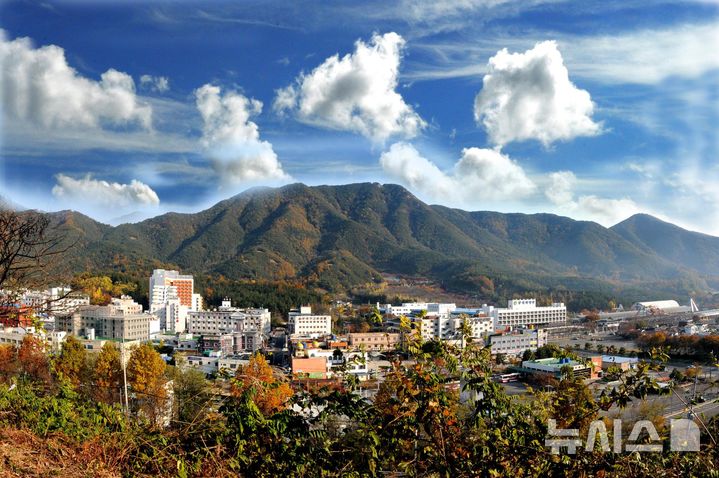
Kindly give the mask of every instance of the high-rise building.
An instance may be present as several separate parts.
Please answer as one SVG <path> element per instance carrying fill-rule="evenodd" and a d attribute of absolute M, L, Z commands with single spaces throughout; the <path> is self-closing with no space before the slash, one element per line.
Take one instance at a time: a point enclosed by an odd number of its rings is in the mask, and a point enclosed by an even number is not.
<path fill-rule="evenodd" d="M 180 300 L 180 304 L 189 308 L 193 308 L 194 280 L 192 275 L 181 275 L 178 271 L 172 270 L 156 269 L 150 278 L 149 287 L 150 293 L 154 296 L 156 292 L 155 287 L 160 286 L 170 286 L 174 287 L 173 294 L 177 296 Z M 161 295 L 163 293 L 158 291 L 157 293 Z"/>
<path fill-rule="evenodd" d="M 202 297 L 194 292 L 194 280 L 192 275 L 181 275 L 176 271 L 172 270 L 156 269 L 150 278 L 150 312 L 156 315 L 160 322 L 160 329 L 168 332 L 177 333 L 186 331 L 187 314 L 191 311 L 199 311 L 202 307 Z"/>

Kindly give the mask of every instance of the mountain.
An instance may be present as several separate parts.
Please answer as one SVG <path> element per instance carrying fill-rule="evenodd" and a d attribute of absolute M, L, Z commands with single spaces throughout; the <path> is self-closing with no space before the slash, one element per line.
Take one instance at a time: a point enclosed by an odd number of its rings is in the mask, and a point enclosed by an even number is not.
<path fill-rule="evenodd" d="M 381 272 L 429 277 L 454 290 L 475 291 L 493 281 L 527 289 L 553 287 L 581 290 L 605 287 L 609 284 L 639 284 L 676 282 L 693 287 L 706 287 L 703 276 L 714 273 L 709 263 L 719 259 L 719 238 L 700 235 L 672 226 L 673 243 L 683 244 L 690 250 L 702 244 L 693 263 L 677 252 L 666 255 L 663 242 L 652 241 L 651 223 L 630 220 L 608 229 L 592 222 L 580 221 L 549 214 L 505 214 L 493 212 L 470 212 L 425 204 L 399 185 L 361 184 L 309 187 L 299 183 L 276 189 L 266 188 L 253 189 L 194 214 L 170 213 L 137 223 L 113 227 L 101 224 L 79 213 L 67 211 L 51 214 L 54 224 L 64 229 L 79 246 L 67 261 L 75 270 L 111 268 L 121 264 L 173 264 L 189 272 L 222 274 L 234 278 L 304 278 L 331 291 L 379 281 Z"/>
<path fill-rule="evenodd" d="M 719 238 L 701 233 L 686 230 L 646 214 L 637 214 L 610 228 L 630 242 L 643 246 L 663 258 L 670 261 L 709 275 L 719 275 Z"/>

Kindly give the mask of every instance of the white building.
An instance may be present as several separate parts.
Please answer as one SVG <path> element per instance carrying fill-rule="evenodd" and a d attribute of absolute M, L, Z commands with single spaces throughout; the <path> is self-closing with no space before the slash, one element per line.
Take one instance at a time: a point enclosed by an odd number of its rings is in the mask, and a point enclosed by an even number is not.
<path fill-rule="evenodd" d="M 661 300 L 657 301 L 636 302 L 631 308 L 645 314 L 666 313 L 673 313 L 690 312 L 693 308 L 690 306 L 681 306 L 676 300 Z M 693 305 L 696 309 L 696 304 Z"/>
<path fill-rule="evenodd" d="M 496 308 L 492 306 L 483 305 L 482 311 L 493 319 L 495 330 L 533 326 L 553 325 L 557 325 L 565 323 L 567 319 L 567 313 L 565 303 L 554 303 L 549 306 L 541 307 L 536 307 L 536 299 L 518 299 L 516 300 L 508 300 L 508 308 Z"/>
<path fill-rule="evenodd" d="M 68 287 L 52 287 L 46 290 L 24 290 L 22 294 L 19 298 L 19 305 L 32 308 L 39 313 L 45 313 L 52 316 L 62 314 L 69 314 L 76 310 L 78 307 L 90 304 L 89 296 L 83 293 L 78 292 L 74 292 Z"/>
<path fill-rule="evenodd" d="M 414 325 L 415 329 L 420 331 L 423 340 L 451 340 L 462 341 L 462 334 L 461 330 L 463 322 L 466 320 L 471 331 L 471 338 L 474 340 L 484 339 L 488 333 L 493 332 L 493 320 L 489 317 L 468 317 L 464 318 L 458 315 L 442 314 L 443 315 L 428 316 L 423 318 L 415 317 L 411 318 Z"/>
<path fill-rule="evenodd" d="M 230 301 L 226 299 L 221 307 L 216 310 L 192 311 L 188 313 L 187 331 L 191 334 L 217 334 L 256 331 L 268 337 L 271 330 L 271 314 L 268 308 L 246 308 L 242 309 L 232 307 Z"/>
<path fill-rule="evenodd" d="M 77 336 L 83 336 L 92 339 L 99 338 L 125 340 L 150 340 L 150 323 L 155 317 L 142 312 L 142 307 L 126 295 L 119 299 L 114 299 L 109 306 L 82 306 L 69 316 L 62 316 L 57 318 L 56 330 L 65 331 Z"/>
<path fill-rule="evenodd" d="M 318 315 L 312 314 L 311 307 L 302 307 L 298 310 L 293 310 L 289 312 L 288 323 L 288 333 L 295 336 L 310 337 L 314 338 L 332 334 L 332 325 L 331 316 L 327 315 Z"/>
<path fill-rule="evenodd" d="M 173 333 L 180 333 L 187 330 L 187 317 L 189 312 L 202 310 L 202 297 L 194 292 L 194 280 L 192 275 L 182 275 L 177 271 L 173 271 L 161 269 L 155 269 L 150 279 L 150 312 L 159 317 L 161 330 Z"/>
<path fill-rule="evenodd" d="M 516 356 L 522 354 L 527 350 L 535 351 L 539 348 L 547 344 L 548 332 L 543 329 L 528 329 L 524 328 L 501 334 L 490 335 L 488 339 L 488 345 L 490 345 L 492 354 L 500 354 Z"/>
<path fill-rule="evenodd" d="M 398 316 L 407 316 L 424 311 L 429 315 L 438 315 L 449 314 L 455 311 L 456 308 L 456 304 L 450 303 L 438 303 L 414 302 L 412 303 L 403 303 L 400 305 L 385 304 L 383 305 L 377 304 L 377 309 L 384 314 Z"/>

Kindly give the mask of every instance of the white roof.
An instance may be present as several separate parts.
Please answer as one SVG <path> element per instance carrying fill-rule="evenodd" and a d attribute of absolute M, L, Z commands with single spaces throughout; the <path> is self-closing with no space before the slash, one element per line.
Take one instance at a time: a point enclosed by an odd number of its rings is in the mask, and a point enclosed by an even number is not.
<path fill-rule="evenodd" d="M 674 300 L 662 300 L 660 301 L 655 301 L 639 302 L 638 304 L 644 307 L 654 307 L 662 309 L 667 308 L 677 308 L 681 306 Z"/>

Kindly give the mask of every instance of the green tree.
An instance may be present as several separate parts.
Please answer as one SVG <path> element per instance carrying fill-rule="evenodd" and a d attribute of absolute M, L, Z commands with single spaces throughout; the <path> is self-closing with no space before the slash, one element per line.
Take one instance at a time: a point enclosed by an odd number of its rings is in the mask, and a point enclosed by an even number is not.
<path fill-rule="evenodd" d="M 184 370 L 180 370 L 176 368 L 173 375 L 173 383 L 174 399 L 176 410 L 176 418 L 182 428 L 195 428 L 200 426 L 208 410 L 212 396 L 209 389 L 204 373 L 196 369 L 191 368 Z"/>
<path fill-rule="evenodd" d="M 60 355 L 54 360 L 54 369 L 57 374 L 70 382 L 71 385 L 76 388 L 88 378 L 88 367 L 87 352 L 82 343 L 75 336 L 69 335 L 63 344 Z"/>

